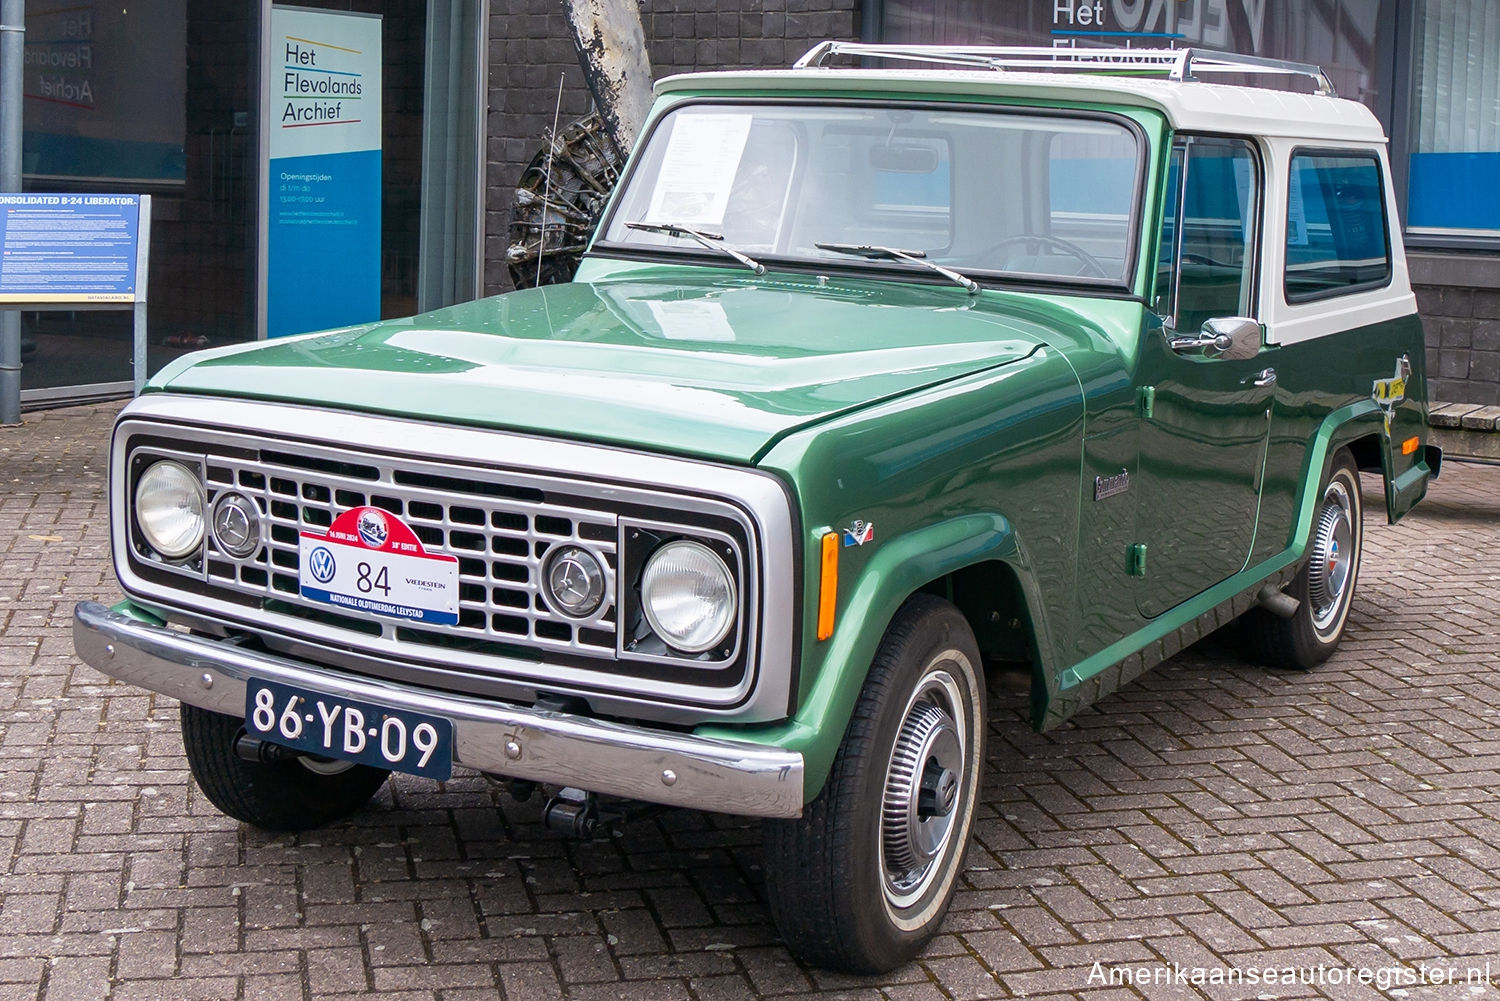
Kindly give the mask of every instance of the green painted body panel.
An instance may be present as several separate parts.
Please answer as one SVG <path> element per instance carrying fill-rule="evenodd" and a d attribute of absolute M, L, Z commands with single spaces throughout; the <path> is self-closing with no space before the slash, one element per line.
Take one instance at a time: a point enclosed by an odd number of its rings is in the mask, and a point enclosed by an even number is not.
<path fill-rule="evenodd" d="M 207 352 L 162 371 L 149 388 L 286 401 L 550 435 L 749 464 L 777 438 L 851 409 L 1025 357 L 1042 342 L 1036 329 L 994 310 L 980 310 L 959 287 L 835 280 L 821 286 L 795 274 L 752 280 L 721 269 L 639 268 L 610 280 L 543 287 L 363 327 Z"/>
<path fill-rule="evenodd" d="M 1333 438 L 1335 448 L 1361 436 L 1376 435 L 1379 440 L 1382 472 L 1387 482 L 1387 518 L 1394 524 L 1425 492 L 1425 460 L 1421 450 L 1403 457 L 1399 443 L 1416 436 L 1424 446 L 1429 441 L 1425 349 L 1420 319 L 1413 314 L 1400 320 L 1360 327 L 1334 337 L 1277 348 L 1273 359 L 1279 375 L 1260 517 L 1264 529 L 1259 534 L 1251 564 L 1305 538 L 1306 528 L 1299 534 L 1270 530 L 1297 523 L 1299 497 L 1307 479 L 1318 480 L 1327 464 L 1327 453 L 1316 448 L 1316 438 L 1332 413 L 1347 402 L 1362 401 L 1370 406 Z M 1407 356 L 1412 367 L 1405 400 L 1394 409 L 1388 434 L 1382 409 L 1371 399 L 1375 381 L 1392 377 L 1398 357 Z M 1404 475 L 1411 484 L 1401 498 L 1390 493 L 1390 485 Z"/>
<path fill-rule="evenodd" d="M 860 520 L 876 528 L 872 542 L 839 548 L 837 626 L 830 640 L 818 641 L 816 614 L 802 614 L 798 684 L 789 718 L 769 725 L 700 725 L 699 734 L 775 745 L 805 754 L 807 798 L 819 793 L 882 635 L 906 598 L 957 573 L 988 582 L 964 609 L 986 646 L 1028 653 L 1033 662 L 1033 723 L 1052 726 L 1174 650 L 1185 631 L 1237 604 L 1264 581 L 1278 582 L 1305 557 L 1323 473 L 1334 450 L 1352 444 L 1365 467 L 1383 472 L 1392 521 L 1420 500 L 1430 476 L 1424 448 L 1403 456 L 1399 442 L 1427 436 L 1423 338 L 1415 315 L 1261 352 L 1243 361 L 1183 357 L 1168 349 L 1163 321 L 1151 311 L 1169 134 L 1161 115 L 1146 107 L 1113 107 L 1139 125 L 1148 142 L 1137 262 L 1129 297 L 987 288 L 973 296 L 937 277 L 899 281 L 860 278 L 831 264 L 760 276 L 694 252 L 645 260 L 588 256 L 572 284 L 514 293 L 406 319 L 197 355 L 164 369 L 149 390 L 254 397 L 497 428 L 761 467 L 783 479 L 796 506 L 804 577 L 790 582 L 807 610 L 819 604 L 819 540 Z M 1387 412 L 1372 398 L 1374 381 L 1389 377 L 1403 354 L 1413 367 L 1406 398 Z M 813 99 L 903 100 L 901 92 L 817 89 Z M 658 102 L 652 121 L 682 101 L 742 93 L 676 91 Z M 1249 384 L 1266 367 L 1278 372 L 1274 387 Z"/>
<path fill-rule="evenodd" d="M 807 756 L 809 789 L 822 783 L 880 635 L 907 595 L 949 572 L 990 562 L 1004 563 L 1019 581 L 1025 609 L 995 609 L 1007 618 L 1018 611 L 1032 629 L 1037 667 L 1032 721 L 1051 727 L 1129 678 L 1104 681 L 1125 658 L 1163 644 L 1186 625 L 1304 559 L 1323 472 L 1334 449 L 1373 435 L 1388 447 L 1383 412 L 1370 396 L 1374 380 L 1387 377 L 1402 353 L 1413 360 L 1412 388 L 1391 422 L 1396 440 L 1426 433 L 1420 327 L 1415 317 L 1298 345 L 1265 348 L 1255 360 L 1222 363 L 1222 378 L 1202 375 L 1216 362 L 1193 360 L 1177 380 L 1164 380 L 1160 322 L 1137 303 L 1089 303 L 1050 347 L 1007 369 L 954 383 L 788 437 L 762 460 L 796 485 L 809 549 L 824 532 L 863 518 L 878 526 L 875 546 L 841 549 L 838 629 L 821 645 L 806 622 L 801 698 L 795 719 L 751 732 L 728 725 L 702 728 L 707 735 L 756 739 L 802 751 Z M 1140 596 L 1180 569 L 1171 559 L 1172 529 L 1196 518 L 1207 531 L 1228 526 L 1235 552 L 1176 601 L 1153 616 L 1139 609 Z M 1204 489 L 1206 467 L 1238 481 L 1245 503 L 1223 517 L 1178 501 Z M 1141 469 L 1142 487 L 1094 502 L 1094 477 L 1120 471 Z M 1284 379 L 1246 406 L 1239 368 L 1256 371 L 1273 364 Z M 1428 475 L 1419 453 L 1395 458 L 1397 475 L 1411 481 L 1406 495 L 1419 498 Z M 1129 545 L 1154 538 L 1145 578 L 1128 576 Z M 1139 387 L 1156 387 L 1153 418 L 1141 416 Z M 805 607 L 816 607 L 818 575 L 811 569 L 803 586 Z M 1229 404 L 1214 401 L 1203 387 L 1222 383 Z M 1143 445 L 1157 434 L 1164 443 L 1149 457 Z M 1237 425 L 1222 407 L 1247 411 Z M 995 295 L 997 308 L 1024 308 Z M 1163 397 L 1172 421 L 1163 431 Z M 1067 309 L 1067 300 L 1052 300 L 1048 308 Z M 1178 453 L 1206 464 L 1174 461 Z M 1339 376 L 1327 377 L 1330 356 Z"/>
<path fill-rule="evenodd" d="M 111 611 L 131 618 L 140 623 L 159 627 L 165 625 L 167 620 L 143 604 L 127 599 L 112 606 Z"/>

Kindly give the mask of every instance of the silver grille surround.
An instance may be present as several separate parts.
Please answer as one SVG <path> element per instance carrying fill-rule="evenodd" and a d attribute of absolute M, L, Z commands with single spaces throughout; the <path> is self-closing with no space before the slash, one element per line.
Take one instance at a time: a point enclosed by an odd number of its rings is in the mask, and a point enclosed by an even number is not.
<path fill-rule="evenodd" d="M 538 691 L 584 694 L 597 711 L 678 722 L 726 719 L 749 722 L 786 717 L 792 676 L 793 566 L 791 520 L 786 493 L 768 473 L 689 460 L 519 435 L 292 406 L 155 394 L 128 406 L 116 425 L 111 464 L 115 570 L 131 596 L 185 612 L 185 619 L 263 634 L 269 647 L 319 651 L 317 658 L 336 665 L 409 662 L 412 677 L 430 686 L 448 670 L 493 681 L 521 698 Z M 575 656 L 567 666 L 398 640 L 399 623 L 381 621 L 378 637 L 147 581 L 132 570 L 126 492 L 129 440 L 141 434 L 173 439 L 167 447 L 145 446 L 157 454 L 204 461 L 212 490 L 227 489 L 226 470 L 239 491 L 264 502 L 268 517 L 277 498 L 266 463 L 233 457 L 234 451 L 264 449 L 322 462 L 373 465 L 381 471 L 375 481 L 361 480 L 363 494 L 443 505 L 441 518 L 402 518 L 415 528 L 444 534 L 435 551 L 495 564 L 496 554 L 451 547 L 451 531 L 476 531 L 490 550 L 495 539 L 522 539 L 528 551 L 505 564 L 526 569 L 526 634 L 494 630 L 496 580 L 485 570 L 483 599 L 472 596 L 480 577 L 460 574 L 469 596 L 459 607 L 484 615 L 485 626 L 471 630 L 477 639 Z M 746 586 L 732 655 L 716 664 L 672 658 L 672 666 L 701 670 L 704 684 L 641 677 L 640 657 L 615 648 L 620 509 L 634 505 L 661 521 L 675 511 L 734 521 L 750 544 L 740 555 Z M 582 543 L 605 559 L 608 575 L 606 600 L 585 625 L 591 636 L 539 601 L 538 511 L 569 513 L 569 532 L 544 536 L 548 544 Z M 565 510 L 512 497 L 484 498 L 484 512 L 526 513 L 526 532 L 454 521 L 453 509 L 474 507 L 472 495 L 459 500 L 446 490 L 395 483 L 397 473 L 475 479 L 521 493 L 535 489 L 580 499 Z M 201 567 L 158 568 L 254 598 L 270 597 L 327 611 L 291 592 L 245 581 L 254 561 L 234 561 L 216 554 Z M 296 468 L 297 481 L 328 489 L 328 500 L 296 497 L 296 505 L 332 516 L 342 508 L 333 492 L 353 489 L 347 476 Z M 296 545 L 288 518 L 268 519 L 282 541 L 271 540 L 271 552 L 289 552 L 293 560 L 281 570 L 295 578 Z M 738 684 L 708 683 L 716 672 L 738 671 L 743 654 L 743 674 Z M 242 470 L 268 476 L 259 493 L 239 482 Z M 568 627 L 568 638 L 537 636 L 537 624 Z M 476 462 L 473 456 L 505 456 L 504 468 Z M 234 427 L 263 427 L 265 434 L 245 434 Z"/>

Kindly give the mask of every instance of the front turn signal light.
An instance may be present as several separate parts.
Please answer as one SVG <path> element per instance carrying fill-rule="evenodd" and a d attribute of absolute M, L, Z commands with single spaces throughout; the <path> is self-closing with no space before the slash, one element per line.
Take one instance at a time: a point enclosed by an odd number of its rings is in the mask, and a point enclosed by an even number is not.
<path fill-rule="evenodd" d="M 837 532 L 827 532 L 821 538 L 821 571 L 817 637 L 820 642 L 828 639 L 833 635 L 838 581 L 838 543 L 839 537 Z"/>

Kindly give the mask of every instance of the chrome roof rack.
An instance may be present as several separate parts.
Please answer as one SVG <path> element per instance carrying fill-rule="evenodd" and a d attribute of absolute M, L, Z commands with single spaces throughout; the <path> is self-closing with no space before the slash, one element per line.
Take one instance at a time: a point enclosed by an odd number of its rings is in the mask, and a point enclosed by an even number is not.
<path fill-rule="evenodd" d="M 1200 75 L 1236 73 L 1259 75 L 1300 76 L 1310 78 L 1321 96 L 1336 97 L 1335 89 L 1325 72 L 1317 65 L 1252 56 L 1188 48 L 1174 49 L 913 45 L 877 44 L 826 40 L 817 44 L 793 64 L 795 69 L 820 68 L 833 56 L 896 60 L 998 70 L 1056 71 L 1161 76 L 1177 81 L 1196 81 Z"/>

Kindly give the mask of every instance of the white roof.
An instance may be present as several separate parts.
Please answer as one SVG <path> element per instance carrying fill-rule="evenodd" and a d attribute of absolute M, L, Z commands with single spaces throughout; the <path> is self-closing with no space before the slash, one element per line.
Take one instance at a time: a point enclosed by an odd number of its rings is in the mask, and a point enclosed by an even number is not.
<path fill-rule="evenodd" d="M 1192 81 L 1048 72 L 1020 72 L 1005 70 L 896 70 L 815 68 L 809 69 L 729 71 L 670 76 L 655 83 L 657 95 L 714 90 L 868 92 L 901 92 L 919 96 L 968 95 L 1032 98 L 1062 101 L 1123 104 L 1158 109 L 1177 130 L 1302 138 L 1312 141 L 1347 141 L 1382 144 L 1386 141 L 1382 127 L 1371 111 L 1359 102 L 1310 94 Z"/>

